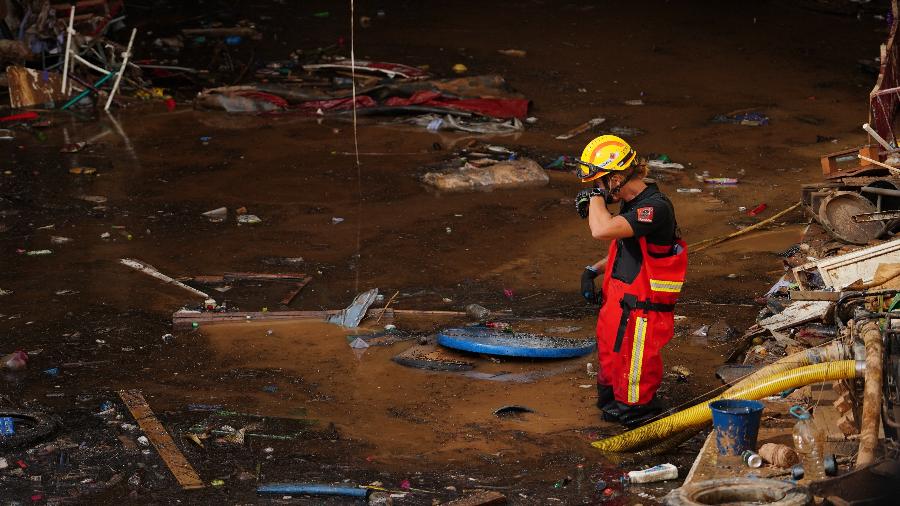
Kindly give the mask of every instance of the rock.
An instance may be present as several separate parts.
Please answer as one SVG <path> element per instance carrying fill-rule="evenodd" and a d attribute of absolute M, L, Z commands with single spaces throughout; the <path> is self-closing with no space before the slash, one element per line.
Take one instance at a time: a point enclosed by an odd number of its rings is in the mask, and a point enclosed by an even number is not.
<path fill-rule="evenodd" d="M 515 160 L 499 162 L 485 167 L 475 167 L 468 164 L 460 169 L 452 172 L 431 172 L 424 175 L 422 181 L 442 191 L 453 192 L 457 191 L 488 190 L 496 188 L 512 188 L 547 185 L 549 178 L 545 171 L 535 161 L 525 158 Z"/>

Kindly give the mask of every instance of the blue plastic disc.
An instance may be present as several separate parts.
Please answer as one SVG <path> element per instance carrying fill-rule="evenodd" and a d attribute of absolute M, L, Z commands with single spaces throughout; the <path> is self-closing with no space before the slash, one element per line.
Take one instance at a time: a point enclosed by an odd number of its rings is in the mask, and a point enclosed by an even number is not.
<path fill-rule="evenodd" d="M 470 352 L 494 355 L 535 358 L 566 358 L 583 356 L 595 350 L 596 342 L 592 339 L 571 339 L 539 335 L 527 333 L 513 333 L 500 331 L 481 326 L 474 326 L 465 328 L 450 328 L 439 332 L 437 336 L 438 344 L 450 348 Z"/>

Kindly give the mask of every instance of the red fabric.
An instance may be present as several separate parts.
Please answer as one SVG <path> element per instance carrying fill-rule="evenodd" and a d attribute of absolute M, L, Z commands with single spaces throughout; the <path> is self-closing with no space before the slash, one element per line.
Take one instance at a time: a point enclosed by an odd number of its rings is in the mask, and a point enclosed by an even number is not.
<path fill-rule="evenodd" d="M 279 96 L 268 93 L 250 90 L 243 90 L 236 92 L 237 95 L 248 98 L 268 102 L 283 109 L 288 107 L 288 102 L 283 98 Z"/>
<path fill-rule="evenodd" d="M 473 112 L 488 116 L 499 118 L 526 118 L 529 101 L 525 99 L 484 99 L 480 98 L 466 99 L 460 99 L 445 97 L 438 91 L 419 91 L 408 98 L 392 97 L 384 102 L 384 106 L 395 106 L 418 105 L 437 107 Z"/>
<path fill-rule="evenodd" d="M 349 110 L 353 108 L 353 100 L 351 96 L 347 98 L 320 100 L 306 101 L 296 106 L 301 110 L 308 110 L 314 112 L 319 109 L 327 111 Z M 356 104 L 357 108 L 370 108 L 379 105 L 371 97 L 364 95 L 360 95 L 356 97 Z"/>
<path fill-rule="evenodd" d="M 23 121 L 30 121 L 39 119 L 38 113 L 31 111 L 28 112 L 0 117 L 0 122 Z"/>
<path fill-rule="evenodd" d="M 599 312 L 597 330 L 598 360 L 599 367 L 598 384 L 612 386 L 616 400 L 626 405 L 645 404 L 651 401 L 660 385 L 663 374 L 663 367 L 660 350 L 672 338 L 674 330 L 674 312 L 649 311 L 645 309 L 631 309 L 627 319 L 623 318 L 623 302 L 629 294 L 640 302 L 674 305 L 680 293 L 652 290 L 650 279 L 683 283 L 687 268 L 687 248 L 683 241 L 677 241 L 681 251 L 673 255 L 660 256 L 660 252 L 651 246 L 649 252 L 646 238 L 640 237 L 639 241 L 643 257 L 640 271 L 631 284 L 612 278 L 613 265 L 609 263 L 605 270 L 603 285 L 603 304 Z M 612 241 L 608 256 L 609 262 L 615 262 L 618 241 Z M 632 363 L 632 353 L 639 353 L 639 360 Z M 635 339 L 639 340 L 638 346 L 634 347 Z M 644 331 L 641 337 L 641 327 Z"/>

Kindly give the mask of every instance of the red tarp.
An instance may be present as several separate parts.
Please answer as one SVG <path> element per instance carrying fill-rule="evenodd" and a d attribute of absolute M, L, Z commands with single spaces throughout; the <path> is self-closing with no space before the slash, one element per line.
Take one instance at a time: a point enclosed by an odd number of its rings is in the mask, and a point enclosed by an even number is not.
<path fill-rule="evenodd" d="M 529 101 L 525 99 L 501 99 L 497 98 L 485 99 L 478 98 L 468 99 L 460 99 L 445 97 L 440 92 L 430 91 L 419 91 L 408 98 L 392 97 L 385 101 L 383 105 L 388 106 L 397 106 L 418 105 L 453 109 L 473 112 L 487 116 L 506 119 L 513 118 L 526 118 Z"/>

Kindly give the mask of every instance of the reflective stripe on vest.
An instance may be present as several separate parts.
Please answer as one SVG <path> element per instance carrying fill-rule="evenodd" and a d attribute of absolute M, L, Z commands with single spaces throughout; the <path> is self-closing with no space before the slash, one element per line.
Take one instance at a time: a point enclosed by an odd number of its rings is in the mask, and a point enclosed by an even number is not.
<path fill-rule="evenodd" d="M 642 317 L 638 317 L 635 322 L 635 327 L 628 381 L 628 402 L 633 403 L 638 403 L 641 372 L 641 367 L 643 360 L 643 355 L 647 326 L 647 319 Z"/>
<path fill-rule="evenodd" d="M 674 293 L 680 293 L 683 283 L 682 281 L 676 281 L 662 280 L 650 279 L 650 287 L 652 291 Z"/>

